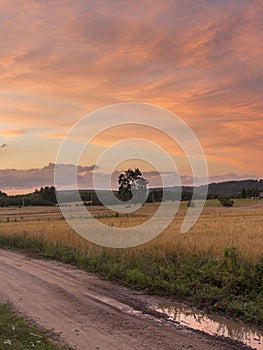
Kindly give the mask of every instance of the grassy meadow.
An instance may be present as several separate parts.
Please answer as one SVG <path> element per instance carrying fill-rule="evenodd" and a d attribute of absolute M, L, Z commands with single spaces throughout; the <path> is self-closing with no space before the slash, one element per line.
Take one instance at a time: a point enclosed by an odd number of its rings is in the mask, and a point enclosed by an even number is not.
<path fill-rule="evenodd" d="M 180 234 L 180 228 L 187 209 L 186 203 L 182 203 L 177 215 L 168 228 L 153 240 L 141 246 L 127 249 L 113 249 L 97 246 L 85 240 L 75 233 L 61 216 L 58 208 L 38 208 L 0 209 L 0 246 L 36 252 L 42 256 L 54 258 L 69 263 L 73 263 L 87 270 L 99 273 L 105 278 L 116 280 L 125 285 L 138 289 L 144 289 L 149 293 L 167 295 L 193 304 L 198 307 L 211 311 L 242 319 L 263 327 L 263 200 L 236 200 L 234 208 L 221 208 L 218 201 L 207 201 L 204 211 L 192 229 L 186 234 Z M 118 227 L 132 227 L 140 224 L 153 215 L 159 205 L 155 203 L 145 205 L 139 212 L 125 216 L 119 216 L 105 208 L 99 207 L 91 207 L 92 214 L 105 224 Z"/>

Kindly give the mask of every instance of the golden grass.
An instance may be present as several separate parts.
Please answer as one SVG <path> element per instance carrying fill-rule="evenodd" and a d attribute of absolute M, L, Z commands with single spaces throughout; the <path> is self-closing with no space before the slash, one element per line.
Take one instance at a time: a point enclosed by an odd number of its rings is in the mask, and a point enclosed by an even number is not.
<path fill-rule="evenodd" d="M 252 261 L 263 255 L 263 205 L 255 203 L 246 207 L 242 201 L 239 207 L 228 209 L 219 208 L 215 206 L 207 206 L 198 220 L 191 230 L 186 234 L 180 234 L 180 228 L 187 208 L 181 208 L 173 221 L 165 231 L 152 241 L 140 247 L 140 250 L 150 253 L 161 255 L 174 252 L 183 254 L 204 253 L 209 252 L 216 256 L 222 256 L 225 247 L 229 246 L 238 248 L 246 258 Z M 7 223 L 3 218 L 6 218 L 6 212 L 2 217 L 0 228 L 0 233 L 11 234 L 21 234 L 26 233 L 33 236 L 39 236 L 51 243 L 70 246 L 80 251 L 87 251 L 92 255 L 97 254 L 106 249 L 105 248 L 97 246 L 87 241 L 74 232 L 69 226 L 65 220 L 58 219 L 58 212 L 52 210 L 49 220 L 37 211 L 34 215 L 27 212 L 29 220 L 20 222 L 14 222 L 14 218 Z M 156 205 L 148 204 L 142 210 L 142 216 L 104 217 L 99 219 L 104 223 L 112 226 L 121 227 L 129 227 L 139 225 L 152 215 L 156 209 Z M 135 248 L 126 249 L 122 252 L 133 255 Z M 95 208 L 96 215 L 104 214 L 109 212 Z M 17 215 L 17 221 L 22 214 L 20 211 Z"/>

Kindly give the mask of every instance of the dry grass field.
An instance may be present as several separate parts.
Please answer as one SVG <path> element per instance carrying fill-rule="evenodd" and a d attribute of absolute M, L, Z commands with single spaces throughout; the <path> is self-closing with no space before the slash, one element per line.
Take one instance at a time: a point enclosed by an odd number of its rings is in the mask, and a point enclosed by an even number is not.
<path fill-rule="evenodd" d="M 166 253 L 195 254 L 211 253 L 215 256 L 220 257 L 226 247 L 237 247 L 244 257 L 252 261 L 260 257 L 263 251 L 263 201 L 251 200 L 237 200 L 233 208 L 220 208 L 217 201 L 208 201 L 202 214 L 191 230 L 186 234 L 180 234 L 180 228 L 187 209 L 185 203 L 183 203 L 174 220 L 165 231 L 152 241 L 140 247 L 141 250 L 159 255 L 165 255 Z M 13 235 L 26 234 L 39 237 L 48 242 L 60 245 L 66 245 L 81 251 L 86 251 L 90 254 L 95 255 L 102 252 L 103 248 L 90 243 L 76 234 L 62 217 L 58 207 L 36 207 L 34 208 L 24 208 L 0 209 L 0 233 Z M 147 221 L 154 213 L 158 207 L 158 203 L 153 204 L 146 204 L 139 212 L 125 216 L 116 217 L 110 210 L 100 207 L 94 207 L 90 209 L 92 214 L 105 224 L 118 227 L 132 227 Z M 134 249 L 130 249 L 124 253 L 133 254 Z"/>

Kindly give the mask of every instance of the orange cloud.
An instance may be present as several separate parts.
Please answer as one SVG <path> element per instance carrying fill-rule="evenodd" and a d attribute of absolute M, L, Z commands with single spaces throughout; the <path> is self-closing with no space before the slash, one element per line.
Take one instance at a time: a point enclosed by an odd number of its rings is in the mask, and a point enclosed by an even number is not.
<path fill-rule="evenodd" d="M 263 81 L 263 43 L 262 2 L 258 0 L 249 1 L 203 0 L 197 2 L 189 1 L 165 1 L 145 0 L 135 4 L 127 0 L 111 2 L 100 0 L 96 2 L 60 0 L 37 1 L 31 0 L 18 4 L 11 1 L 0 4 L 2 14 L 0 26 L 0 101 L 1 105 L 0 124 L 9 126 L 2 131 L 3 140 L 16 136 L 18 144 L 24 140 L 21 136 L 25 130 L 31 130 L 28 134 L 29 138 L 33 135 L 43 141 L 43 149 L 49 141 L 50 162 L 54 160 L 58 145 L 53 139 L 62 137 L 77 120 L 94 109 L 110 104 L 127 101 L 138 101 L 152 103 L 169 109 L 179 115 L 193 128 L 205 150 L 214 172 L 220 173 L 232 165 L 235 172 L 242 173 L 249 167 L 251 173 L 263 175 L 262 155 Z M 96 140 L 96 144 L 106 145 L 116 139 L 116 132 L 112 131 Z M 173 155 L 177 152 L 176 147 L 167 140 L 165 146 Z M 19 165 L 22 156 L 10 155 L 15 167 Z M 139 131 L 135 128 L 121 134 L 125 136 Z M 30 166 L 36 164 L 36 154 L 33 151 Z M 163 142 L 163 138 L 152 134 L 156 141 Z M 144 132 L 140 130 L 139 135 L 143 136 Z"/>

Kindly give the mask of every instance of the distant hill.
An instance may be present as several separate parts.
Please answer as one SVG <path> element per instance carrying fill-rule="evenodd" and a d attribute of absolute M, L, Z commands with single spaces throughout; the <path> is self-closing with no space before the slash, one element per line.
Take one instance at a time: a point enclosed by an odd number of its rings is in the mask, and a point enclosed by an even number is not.
<path fill-rule="evenodd" d="M 242 195 L 248 197 L 257 196 L 261 192 L 263 192 L 263 180 L 256 180 L 253 179 L 249 180 L 228 181 L 217 183 L 212 183 L 208 185 L 208 198 L 216 197 L 220 195 L 227 195 L 233 197 L 242 197 Z M 180 192 L 180 187 L 177 186 L 173 187 L 163 189 L 168 192 Z M 182 186 L 182 192 L 192 192 L 194 187 L 187 186 Z M 197 189 L 197 193 L 203 194 L 206 186 L 199 186 L 195 189 Z"/>
<path fill-rule="evenodd" d="M 230 181 L 219 183 L 215 183 L 209 184 L 208 190 L 208 194 L 213 195 L 219 194 L 220 195 L 229 195 L 231 196 L 236 195 L 242 195 L 242 192 L 244 189 L 248 191 L 251 190 L 256 190 L 259 192 L 263 192 L 263 180 L 257 181 L 259 180 L 242 180 L 238 181 Z"/>

